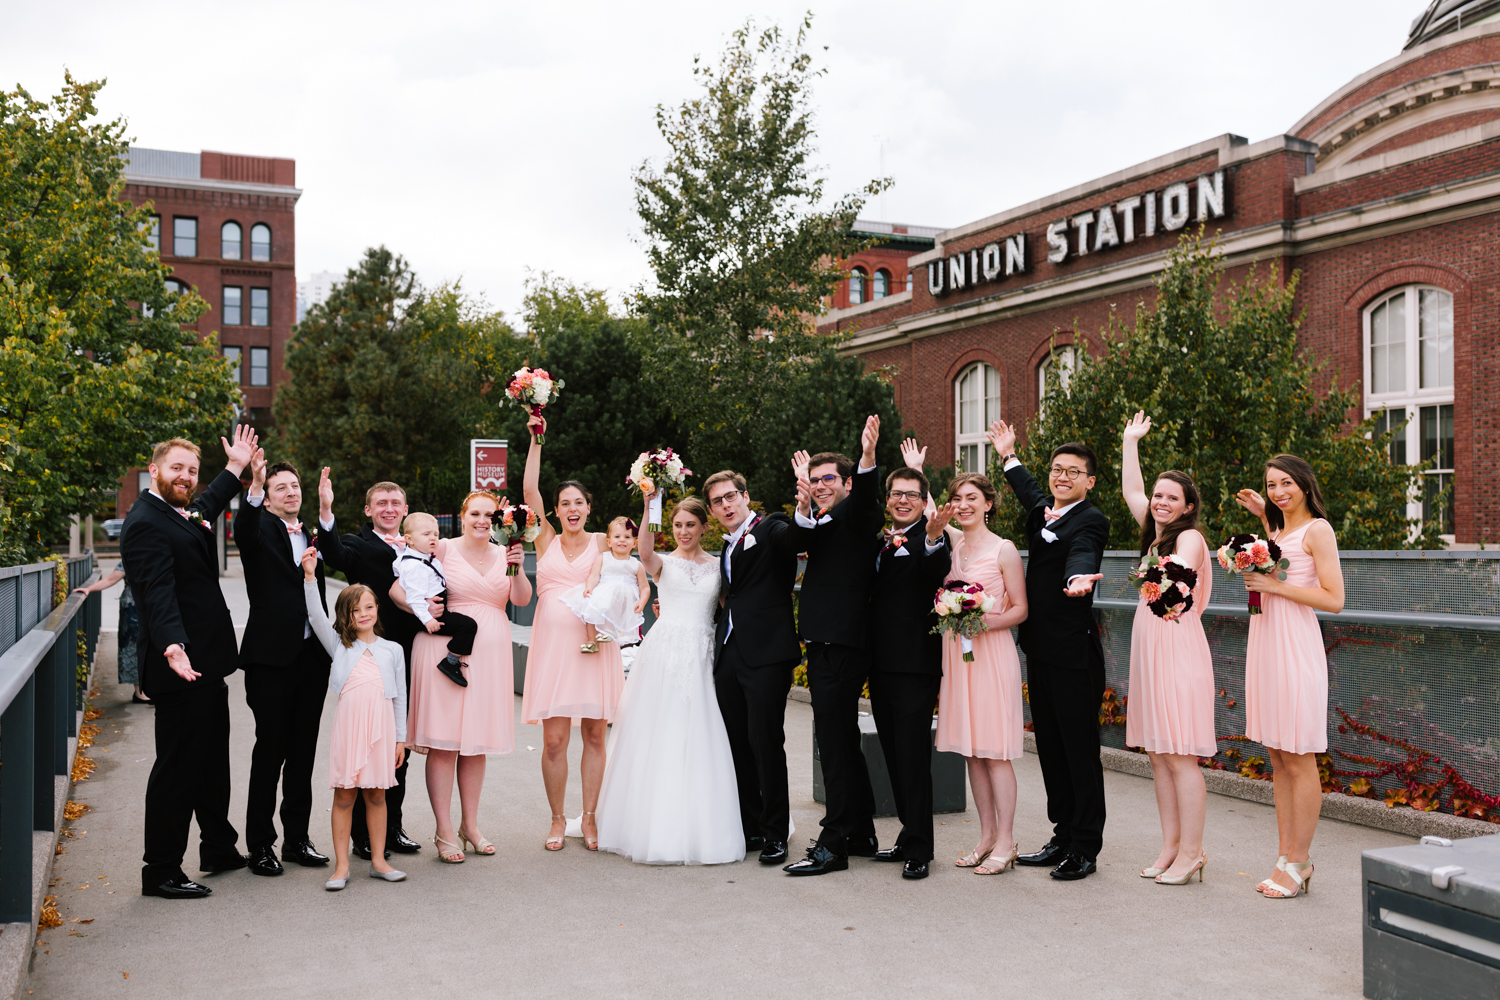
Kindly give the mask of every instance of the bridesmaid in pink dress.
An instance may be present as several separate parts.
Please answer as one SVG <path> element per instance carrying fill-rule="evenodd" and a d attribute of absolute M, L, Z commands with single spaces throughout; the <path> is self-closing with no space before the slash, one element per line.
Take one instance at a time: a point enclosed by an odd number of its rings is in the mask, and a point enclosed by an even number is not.
<path fill-rule="evenodd" d="M 597 555 L 607 548 L 607 535 L 585 531 L 592 498 L 583 485 L 570 480 L 558 488 L 556 510 L 563 532 L 557 533 L 545 515 L 544 501 L 538 486 L 542 446 L 536 437 L 546 429 L 540 417 L 527 421 L 533 434 L 522 483 L 526 505 L 542 515 L 536 543 L 538 603 L 533 623 L 522 702 L 523 721 L 543 726 L 544 751 L 541 766 L 553 823 L 543 847 L 555 851 L 564 847 L 566 826 L 564 805 L 568 776 L 567 756 L 572 726 L 579 725 L 583 745 L 580 767 L 582 788 L 582 834 L 587 850 L 598 850 L 596 811 L 605 768 L 605 738 L 624 685 L 623 665 L 618 643 L 599 643 L 596 652 L 583 651 L 590 643 L 589 627 L 564 604 L 559 596 L 586 581 Z"/>
<path fill-rule="evenodd" d="M 1280 850 L 1275 872 L 1256 887 L 1267 898 L 1292 898 L 1309 887 L 1313 869 L 1308 855 L 1323 801 L 1316 755 L 1327 750 L 1327 659 L 1315 611 L 1338 613 L 1343 609 L 1345 593 L 1335 533 L 1329 523 L 1313 468 L 1299 456 L 1282 454 L 1270 459 L 1265 468 L 1266 497 L 1250 489 L 1239 491 L 1236 501 L 1261 518 L 1267 536 L 1277 542 L 1289 564 L 1284 581 L 1273 574 L 1243 573 L 1247 589 L 1261 593 L 1262 613 L 1250 618 L 1246 668 L 1246 735 L 1266 747 L 1271 765 Z"/>
<path fill-rule="evenodd" d="M 494 855 L 495 848 L 478 830 L 479 803 L 486 767 L 486 755 L 508 753 L 514 749 L 513 682 L 510 627 L 505 612 L 507 602 L 525 606 L 531 599 L 531 584 L 524 573 L 508 577 L 506 563 L 520 564 L 524 555 L 519 541 L 504 550 L 490 541 L 491 514 L 500 508 L 497 498 L 487 491 L 468 494 L 461 508 L 461 537 L 439 541 L 436 555 L 444 569 L 447 582 L 446 607 L 474 618 L 479 627 L 473 650 L 462 668 L 469 685 L 460 688 L 436 667 L 447 654 L 448 638 L 422 632 L 414 639 L 408 728 L 413 748 L 426 753 L 425 781 L 436 822 L 435 846 L 441 861 L 457 864 L 465 860 L 460 841 L 479 855 Z M 462 820 L 455 831 L 451 818 L 451 797 L 456 775 Z M 404 602 L 405 594 L 392 593 Z"/>
<path fill-rule="evenodd" d="M 1212 565 L 1204 538 L 1197 528 L 1201 501 L 1192 477 L 1177 471 L 1165 471 L 1157 479 L 1148 499 L 1138 456 L 1138 441 L 1151 429 L 1151 420 L 1138 410 L 1123 432 L 1122 493 L 1140 528 L 1142 567 L 1148 555 L 1174 555 L 1199 573 L 1191 610 L 1176 621 L 1166 621 L 1152 613 L 1143 594 L 1132 623 L 1126 745 L 1145 749 L 1150 760 L 1164 841 L 1157 859 L 1139 874 L 1163 884 L 1184 884 L 1196 872 L 1201 882 L 1207 858 L 1202 846 L 1206 812 L 1206 785 L 1197 758 L 1214 756 L 1217 746 L 1214 725 L 1214 677 L 1210 651 L 1200 618 L 1212 588 Z"/>
<path fill-rule="evenodd" d="M 990 630 L 972 638 L 974 660 L 965 662 L 958 638 L 943 639 L 943 674 L 939 694 L 935 749 L 964 755 L 981 829 L 975 850 L 955 863 L 983 875 L 999 874 L 1014 864 L 1018 853 L 1013 831 L 1018 787 L 1011 761 L 1023 755 L 1024 725 L 1021 667 L 1010 628 L 1025 621 L 1028 612 L 1024 568 L 1015 544 L 994 534 L 987 525 L 993 514 L 998 494 L 990 481 L 976 472 L 957 476 L 949 486 L 950 502 L 960 529 L 948 528 L 953 545 L 953 567 L 948 578 L 981 585 L 995 601 L 995 609 L 984 617 Z"/>

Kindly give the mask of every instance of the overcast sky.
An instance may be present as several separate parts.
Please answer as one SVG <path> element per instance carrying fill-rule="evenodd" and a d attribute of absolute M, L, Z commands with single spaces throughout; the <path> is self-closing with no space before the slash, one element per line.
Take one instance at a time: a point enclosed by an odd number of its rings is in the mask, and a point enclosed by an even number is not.
<path fill-rule="evenodd" d="M 297 275 L 351 267 L 365 247 L 382 243 L 407 256 L 425 282 L 456 279 L 514 316 L 529 267 L 623 294 L 646 276 L 632 200 L 631 170 L 666 151 L 654 124 L 654 108 L 692 95 L 692 57 L 716 58 L 730 31 L 749 17 L 794 29 L 808 3 L 399 3 L 263 2 L 252 4 L 73 2 L 57 5 L 0 0 L 0 85 L 21 84 L 38 96 L 58 90 L 65 67 L 81 78 L 108 78 L 101 110 L 128 119 L 128 133 L 139 145 L 185 151 L 212 150 L 296 158 L 298 187 Z M 820 153 L 832 194 L 855 188 L 883 170 L 896 182 L 863 216 L 910 224 L 955 226 L 1228 131 L 1256 140 L 1283 133 L 1333 89 L 1398 52 L 1425 0 L 1261 0 L 1245 5 L 1198 0 L 1074 0 L 1064 3 L 944 0 L 934 3 L 818 2 L 811 37 L 828 72 L 815 93 Z"/>

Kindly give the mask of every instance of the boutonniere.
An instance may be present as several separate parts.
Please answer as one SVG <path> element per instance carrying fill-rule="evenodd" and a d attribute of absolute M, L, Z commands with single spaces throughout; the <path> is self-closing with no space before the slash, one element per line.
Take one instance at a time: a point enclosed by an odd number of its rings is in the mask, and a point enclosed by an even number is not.
<path fill-rule="evenodd" d="M 211 531 L 213 526 L 204 520 L 202 513 L 196 509 L 191 509 L 187 515 L 189 522 Z"/>
<path fill-rule="evenodd" d="M 308 538 L 315 542 L 317 541 L 320 536 L 321 530 L 318 526 L 312 526 L 306 529 Z"/>
<path fill-rule="evenodd" d="M 889 540 L 889 547 L 893 549 L 898 549 L 904 546 L 907 542 L 907 535 L 898 533 L 891 536 Z"/>

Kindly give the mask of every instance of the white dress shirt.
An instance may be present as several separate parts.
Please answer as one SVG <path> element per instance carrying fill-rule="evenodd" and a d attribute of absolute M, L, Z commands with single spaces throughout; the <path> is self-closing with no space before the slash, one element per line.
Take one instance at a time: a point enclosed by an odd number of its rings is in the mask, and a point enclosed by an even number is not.
<path fill-rule="evenodd" d="M 446 580 L 442 562 L 433 555 L 427 555 L 408 548 L 396 561 L 397 577 L 405 592 L 408 605 L 412 608 L 412 612 L 424 625 L 433 619 L 427 604 L 428 599 L 438 597 L 446 588 Z"/>
<path fill-rule="evenodd" d="M 1055 516 L 1052 520 L 1059 519 L 1081 502 L 1080 500 L 1061 507 L 1053 508 L 1053 512 Z M 1003 471 L 1008 472 L 1013 468 L 1022 464 L 1017 457 L 1013 456 L 1004 463 Z M 1067 580 L 1066 587 L 1071 588 L 1074 581 L 1084 574 L 1076 574 Z M 1051 533 L 1044 522 L 1043 531 L 1044 537 Z M 1050 541 L 1054 540 L 1055 536 L 1046 540 Z"/>

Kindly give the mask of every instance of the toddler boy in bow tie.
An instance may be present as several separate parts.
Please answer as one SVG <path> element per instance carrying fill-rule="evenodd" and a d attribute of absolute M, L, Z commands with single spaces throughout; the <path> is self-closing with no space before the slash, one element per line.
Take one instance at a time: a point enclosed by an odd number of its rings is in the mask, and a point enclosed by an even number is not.
<path fill-rule="evenodd" d="M 428 598 L 447 599 L 446 579 L 442 564 L 435 555 L 440 535 L 437 519 L 428 513 L 416 512 L 408 515 L 404 523 L 405 550 L 396 561 L 397 580 L 392 584 L 392 597 L 398 585 L 405 593 L 406 602 L 428 633 L 449 638 L 448 655 L 436 665 L 444 675 L 462 688 L 469 683 L 461 670 L 461 657 L 472 654 L 478 624 L 472 617 L 447 609 L 440 620 L 434 618 L 428 609 Z"/>

